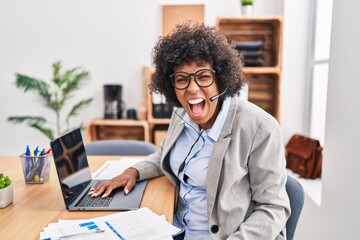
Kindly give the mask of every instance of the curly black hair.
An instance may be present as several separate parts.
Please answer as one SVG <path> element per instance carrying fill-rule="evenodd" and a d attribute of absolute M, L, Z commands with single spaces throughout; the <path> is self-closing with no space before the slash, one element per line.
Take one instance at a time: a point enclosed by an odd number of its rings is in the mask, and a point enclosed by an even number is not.
<path fill-rule="evenodd" d="M 240 92 L 243 82 L 243 71 L 242 73 L 243 60 L 237 51 L 227 41 L 224 35 L 213 27 L 209 27 L 202 24 L 191 24 L 188 22 L 176 26 L 174 30 L 167 36 L 160 37 L 152 52 L 152 56 L 155 73 L 151 83 L 149 86 L 151 92 L 164 94 L 167 102 L 176 107 L 182 107 L 176 96 L 175 91 L 169 76 L 173 73 L 175 68 L 184 64 L 195 62 L 200 66 L 205 63 L 209 63 L 215 71 L 216 81 L 218 85 L 220 92 L 226 90 L 225 94 L 220 97 L 218 101 L 222 101 L 227 97 L 231 97 Z"/>

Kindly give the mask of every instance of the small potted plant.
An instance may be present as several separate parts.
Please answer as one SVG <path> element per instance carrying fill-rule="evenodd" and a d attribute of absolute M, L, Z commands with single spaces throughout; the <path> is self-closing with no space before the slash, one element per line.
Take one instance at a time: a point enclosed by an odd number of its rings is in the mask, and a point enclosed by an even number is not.
<path fill-rule="evenodd" d="M 247 16 L 251 16 L 253 11 L 253 0 L 241 0 L 242 10 L 242 15 Z"/>
<path fill-rule="evenodd" d="M 11 183 L 11 182 L 10 178 L 2 173 L 0 173 L 0 208 L 3 208 L 10 204 L 12 201 L 13 203 L 13 186 Z"/>

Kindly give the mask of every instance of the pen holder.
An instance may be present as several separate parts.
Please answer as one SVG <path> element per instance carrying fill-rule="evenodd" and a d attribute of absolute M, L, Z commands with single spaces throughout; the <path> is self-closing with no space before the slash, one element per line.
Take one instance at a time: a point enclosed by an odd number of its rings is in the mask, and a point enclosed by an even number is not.
<path fill-rule="evenodd" d="M 46 182 L 49 178 L 50 170 L 50 155 L 52 154 L 49 154 L 42 156 L 31 157 L 24 154 L 23 153 L 20 157 L 21 162 L 25 180 L 25 183 L 33 183 L 37 184 Z"/>

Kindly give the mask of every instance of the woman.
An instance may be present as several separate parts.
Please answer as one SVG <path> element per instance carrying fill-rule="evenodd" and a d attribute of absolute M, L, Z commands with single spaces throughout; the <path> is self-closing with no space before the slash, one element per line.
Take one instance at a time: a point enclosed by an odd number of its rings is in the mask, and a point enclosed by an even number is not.
<path fill-rule="evenodd" d="M 224 37 L 213 28 L 202 25 L 191 25 L 187 23 L 178 26 L 170 35 L 160 38 L 153 51 L 153 61 L 155 68 L 155 78 L 150 86 L 152 91 L 164 94 L 168 102 L 175 106 L 167 134 L 159 150 L 141 162 L 128 169 L 122 174 L 94 188 L 90 193 L 93 197 L 101 195 L 105 198 L 114 188 L 123 187 L 126 194 L 134 187 L 136 181 L 159 176 L 165 174 L 178 188 L 179 194 L 174 219 L 174 225 L 182 229 L 180 238 L 191 239 L 285 239 L 285 223 L 290 214 L 289 200 L 285 188 L 286 179 L 285 162 L 281 131 L 275 119 L 261 109 L 239 97 L 242 84 L 242 61 L 236 50 L 229 45 Z"/>

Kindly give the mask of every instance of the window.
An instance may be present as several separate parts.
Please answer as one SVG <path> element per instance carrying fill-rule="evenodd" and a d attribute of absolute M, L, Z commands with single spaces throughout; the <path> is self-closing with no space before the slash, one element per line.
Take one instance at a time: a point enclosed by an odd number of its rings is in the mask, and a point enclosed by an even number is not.
<path fill-rule="evenodd" d="M 321 144 L 324 145 L 325 133 L 326 104 L 327 98 L 327 90 L 330 50 L 331 27 L 332 15 L 333 0 L 313 0 L 313 14 L 312 35 L 311 48 L 310 71 L 310 99 L 309 130 L 312 137 L 320 140 Z"/>

